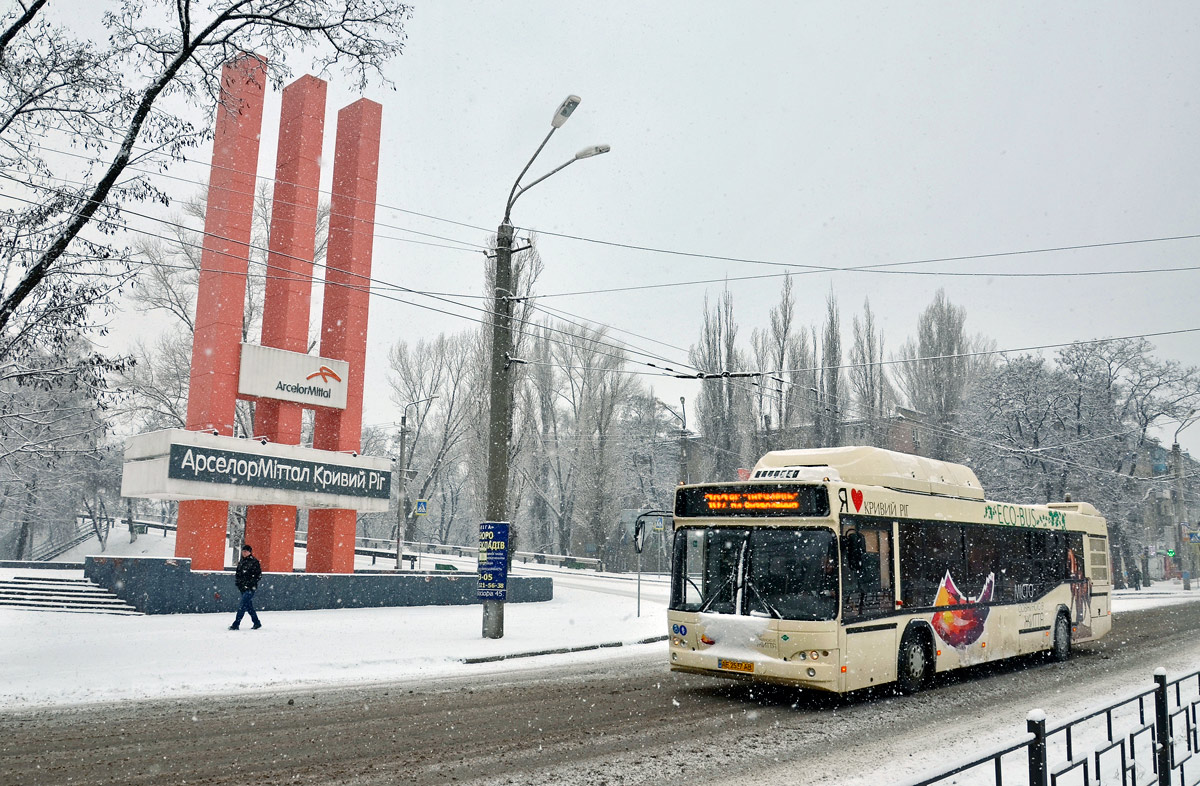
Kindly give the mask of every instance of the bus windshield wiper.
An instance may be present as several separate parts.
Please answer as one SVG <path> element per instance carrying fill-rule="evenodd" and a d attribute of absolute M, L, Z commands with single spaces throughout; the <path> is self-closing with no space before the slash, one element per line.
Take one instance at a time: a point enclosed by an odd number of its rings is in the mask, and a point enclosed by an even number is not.
<path fill-rule="evenodd" d="M 700 613 L 706 612 L 715 601 L 728 587 L 732 586 L 736 578 L 736 572 L 732 572 L 727 580 L 711 594 L 708 598 L 704 600 L 698 610 Z"/>
<path fill-rule="evenodd" d="M 753 582 L 747 579 L 744 585 L 752 591 L 759 601 L 771 614 L 774 619 L 782 619 L 782 614 L 769 602 L 765 598 Z"/>

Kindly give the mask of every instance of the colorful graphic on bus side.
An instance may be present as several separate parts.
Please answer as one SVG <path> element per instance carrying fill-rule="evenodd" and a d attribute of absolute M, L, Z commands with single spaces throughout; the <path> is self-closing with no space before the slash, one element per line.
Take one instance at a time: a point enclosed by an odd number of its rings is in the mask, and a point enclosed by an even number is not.
<path fill-rule="evenodd" d="M 939 587 L 934 606 L 939 607 L 949 607 L 946 611 L 935 611 L 930 622 L 938 636 L 949 645 L 958 648 L 966 647 L 978 640 L 982 634 L 989 611 L 989 607 L 985 605 L 972 605 L 990 603 L 993 599 L 995 580 L 994 574 L 989 574 L 982 589 L 976 598 L 968 598 L 959 591 L 949 571 L 947 571 Z M 970 608 L 954 609 L 955 606 L 962 606 L 972 604 Z"/>

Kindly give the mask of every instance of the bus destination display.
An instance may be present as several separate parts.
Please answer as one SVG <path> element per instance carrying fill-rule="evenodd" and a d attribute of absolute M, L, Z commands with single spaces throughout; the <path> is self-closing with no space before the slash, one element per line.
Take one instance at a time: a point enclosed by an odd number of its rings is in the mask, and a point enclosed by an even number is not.
<path fill-rule="evenodd" d="M 743 485 L 692 487 L 677 490 L 675 512 L 678 517 L 701 517 L 776 516 L 780 517 L 815 516 L 827 516 L 829 512 L 828 494 L 825 486 L 784 486 L 776 484 L 752 484 Z"/>

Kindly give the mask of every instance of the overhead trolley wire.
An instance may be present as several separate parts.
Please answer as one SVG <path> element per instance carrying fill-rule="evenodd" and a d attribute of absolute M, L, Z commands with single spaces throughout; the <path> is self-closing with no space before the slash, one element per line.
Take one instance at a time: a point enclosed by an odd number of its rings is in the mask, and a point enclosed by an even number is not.
<path fill-rule="evenodd" d="M 453 250 L 472 251 L 486 251 L 488 248 L 478 243 L 426 232 L 375 220 L 373 225 L 458 244 L 467 248 L 444 246 Z M 153 177 L 163 178 L 195 186 L 199 188 L 209 188 L 210 184 L 189 178 L 127 165 L 124 169 Z M 286 181 L 280 181 L 262 176 L 255 176 L 261 179 L 273 182 L 277 182 L 325 195 L 333 195 L 329 190 L 317 189 Z M 70 151 L 66 151 L 34 144 L 40 149 L 85 160 L 92 160 L 93 156 L 87 156 Z M 88 184 L 75 180 L 49 175 L 40 176 L 84 186 Z M 272 204 L 305 207 L 310 206 L 284 200 L 275 200 L 272 195 Z M 234 189 L 224 189 L 233 193 L 256 197 L 258 192 L 247 192 Z M 339 198 L 343 198 L 355 201 L 371 201 L 345 194 L 338 194 Z M 411 213 L 415 211 L 403 211 L 399 208 L 385 206 L 377 202 L 372 203 L 377 207 Z M 338 213 L 331 213 L 331 215 L 352 220 L 361 220 L 356 217 Z M 404 238 L 395 238 L 383 235 L 375 235 L 380 238 L 409 242 Z M 227 167 L 217 167 L 242 174 L 249 174 Z M 471 229 L 478 228 L 467 225 Z"/>
<path fill-rule="evenodd" d="M 372 277 L 334 268 L 345 275 L 366 281 L 367 286 L 339 283 L 340 286 L 359 289 L 380 297 L 456 317 L 476 321 L 472 317 L 409 301 L 387 296 L 378 291 L 372 291 L 371 285 L 437 300 L 487 316 L 495 317 L 495 312 L 490 309 L 457 302 L 449 298 L 432 293 L 413 289 Z M 328 265 L 278 252 L 250 243 L 245 243 L 210 233 L 199 232 L 181 224 L 122 207 L 118 209 L 127 214 L 173 227 L 243 246 L 249 249 L 276 255 L 285 259 L 300 261 L 318 268 L 330 269 Z M 166 241 L 232 257 L 242 259 L 237 255 L 215 249 L 206 249 L 203 245 L 186 241 L 179 238 L 170 238 L 136 227 L 128 227 L 129 231 L 157 238 Z M 29 188 L 45 190 L 53 192 L 57 190 L 49 186 L 34 184 L 22 181 L 0 172 L 0 178 L 8 179 Z M 627 346 L 603 342 L 598 342 L 602 345 L 624 352 L 631 352 L 649 357 L 658 357 L 652 354 L 634 350 Z M 313 281 L 317 280 L 312 274 L 300 275 L 280 269 L 280 275 L 275 277 L 286 279 L 307 278 Z M 1 196 L 30 204 L 37 204 L 31 200 L 25 199 L 8 193 Z M 559 339 L 551 339 L 557 344 L 582 349 L 579 345 Z M 568 332 L 551 327 L 547 327 L 551 332 L 577 338 Z M 250 263 L 270 268 L 275 266 L 269 263 L 255 260 L 246 260 Z M 611 353 L 599 352 L 598 354 L 618 357 L 625 362 L 638 362 Z M 533 335 L 524 330 L 514 326 L 511 330 L 518 335 Z M 139 264 L 152 265 L 157 263 L 147 261 Z M 325 284 L 336 283 L 325 280 Z M 653 368 L 658 368 L 651 364 L 646 364 Z M 518 319 L 513 320 L 520 323 Z"/>
<path fill-rule="evenodd" d="M 1200 266 L 1163 267 L 1106 271 L 1102 270 L 1050 272 L 925 271 L 897 270 L 893 268 L 945 262 L 955 262 L 1178 241 L 1200 239 L 1200 234 L 1186 234 L 984 253 L 841 267 L 694 252 L 613 241 L 519 226 L 524 232 L 535 232 L 542 235 L 616 248 L 692 258 L 789 268 L 793 272 L 781 275 L 819 273 L 848 272 L 930 276 L 1011 278 L 1051 278 L 1155 274 L 1200 271 Z M 782 274 L 765 275 L 689 281 L 537 295 L 541 298 L 569 296 L 715 283 L 727 280 L 736 281 L 775 277 Z M 374 201 L 378 207 L 491 234 L 492 230 L 476 225 Z M 453 242 L 486 252 L 486 246 L 376 221 L 376 225 Z M 204 187 L 204 182 L 133 167 L 125 167 L 151 176 L 168 178 Z M 40 149 L 85 159 L 94 158 L 67 151 L 35 145 Z M 280 182 L 300 188 L 298 184 L 279 181 L 271 177 L 255 174 L 256 179 L 268 182 Z M 215 168 L 246 174 L 240 170 L 213 164 Z M 200 160 L 184 160 L 187 164 L 206 165 Z M 317 189 L 318 193 L 331 194 L 329 190 Z M 404 238 L 387 238 L 403 242 Z M 350 200 L 359 198 L 342 195 Z"/>

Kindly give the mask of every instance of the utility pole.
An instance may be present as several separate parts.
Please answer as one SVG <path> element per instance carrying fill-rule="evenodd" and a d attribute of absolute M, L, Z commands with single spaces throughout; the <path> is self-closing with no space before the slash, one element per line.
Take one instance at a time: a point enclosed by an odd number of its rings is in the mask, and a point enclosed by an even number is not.
<path fill-rule="evenodd" d="M 685 484 L 689 481 L 688 464 L 686 413 L 685 397 L 680 396 L 681 418 L 680 436 L 679 438 L 680 448 L 679 485 Z"/>
<path fill-rule="evenodd" d="M 655 399 L 658 404 L 680 421 L 679 436 L 679 455 L 678 484 L 682 485 L 688 482 L 687 455 L 687 434 L 685 397 L 680 396 L 680 411 L 676 412 L 672 407 L 659 400 Z"/>
<path fill-rule="evenodd" d="M 409 476 L 406 453 L 407 431 L 407 409 L 437 399 L 436 395 L 406 403 L 402 409 L 399 434 L 399 477 L 396 522 L 396 569 L 400 570 L 402 563 L 402 548 L 408 516 L 407 483 Z M 418 433 L 421 425 L 418 421 Z"/>
<path fill-rule="evenodd" d="M 406 487 L 407 483 L 407 470 L 405 454 L 407 429 L 406 424 L 406 409 L 401 418 L 399 434 L 399 457 L 398 461 L 399 471 L 397 495 L 396 524 L 396 562 L 395 566 L 397 570 L 401 569 L 402 563 L 402 549 L 404 526 L 407 513 L 405 509 L 407 497 Z"/>
<path fill-rule="evenodd" d="M 484 517 L 486 522 L 506 522 L 506 516 L 509 461 L 509 440 L 512 422 L 512 390 L 510 377 L 512 280 L 511 264 L 513 228 L 507 216 L 497 232 L 491 351 L 486 499 Z M 483 602 L 483 637 L 488 638 L 503 638 L 504 601 L 485 598 Z"/>
<path fill-rule="evenodd" d="M 523 187 L 521 181 L 554 132 L 566 122 L 582 99 L 572 94 L 562 102 L 553 116 L 550 130 L 514 183 L 498 230 L 496 243 L 490 374 L 488 438 L 488 456 L 484 518 L 480 530 L 482 540 L 489 524 L 507 524 L 507 491 L 509 467 L 509 441 L 512 425 L 512 382 L 510 373 L 512 342 L 512 261 L 514 230 L 510 217 L 514 203 L 523 193 L 578 160 L 609 152 L 609 145 L 596 145 L 580 150 L 573 158 Z M 483 637 L 488 638 L 503 638 L 504 599 L 485 597 L 483 601 Z"/>
<path fill-rule="evenodd" d="M 1173 444 L 1172 451 L 1174 466 L 1175 503 L 1174 508 L 1175 513 L 1176 547 L 1175 563 L 1183 579 L 1183 590 L 1190 590 L 1191 548 L 1184 536 L 1184 523 L 1187 517 L 1187 511 L 1184 499 L 1184 492 L 1182 458 L 1182 451 L 1177 441 Z M 1186 548 L 1189 557 L 1186 570 L 1184 555 Z"/>

